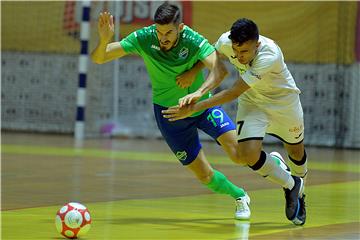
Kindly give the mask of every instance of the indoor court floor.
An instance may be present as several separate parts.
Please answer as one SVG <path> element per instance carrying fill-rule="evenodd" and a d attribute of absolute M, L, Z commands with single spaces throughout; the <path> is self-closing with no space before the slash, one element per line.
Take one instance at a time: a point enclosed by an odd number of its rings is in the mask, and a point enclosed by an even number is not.
<path fill-rule="evenodd" d="M 150 239 L 162 240 L 181 239 L 227 240 L 254 239 L 360 239 L 360 151 L 339 149 L 308 147 L 309 171 L 306 188 L 307 222 L 301 227 L 294 225 L 286 219 L 284 211 L 285 202 L 282 189 L 259 176 L 247 167 L 241 167 L 232 163 L 215 143 L 204 143 L 203 147 L 211 163 L 237 185 L 243 186 L 250 196 L 252 215 L 250 221 L 238 221 L 233 218 L 235 205 L 233 199 L 227 196 L 214 194 L 200 184 L 189 171 L 181 166 L 162 140 L 100 139 L 91 139 L 76 143 L 71 135 L 32 134 L 3 132 L 1 147 L 1 190 L 2 239 L 65 239 L 55 230 L 55 215 L 58 209 L 67 202 L 79 202 L 87 206 L 92 216 L 92 227 L 84 239 L 125 239 L 143 240 Z M 264 149 L 268 151 L 277 150 L 283 153 L 282 145 L 267 145 Z"/>

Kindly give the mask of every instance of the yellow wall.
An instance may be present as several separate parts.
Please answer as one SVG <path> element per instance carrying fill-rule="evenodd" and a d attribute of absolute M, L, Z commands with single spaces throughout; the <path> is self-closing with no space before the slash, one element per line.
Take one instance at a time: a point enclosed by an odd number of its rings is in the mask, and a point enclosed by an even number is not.
<path fill-rule="evenodd" d="M 278 42 L 284 53 L 286 60 L 290 62 L 319 63 L 350 63 L 354 62 L 355 29 L 357 2 L 222 2 L 198 2 L 192 2 L 192 10 L 193 14 L 192 27 L 213 42 L 217 40 L 221 33 L 230 29 L 232 22 L 241 17 L 251 18 L 258 24 L 261 34 L 269 37 Z M 68 36 L 63 28 L 64 2 L 2 2 L 2 50 L 31 51 L 42 52 L 79 53 L 79 42 L 74 37 Z M 142 25 L 124 25 L 120 28 L 122 37 Z M 96 23 L 92 22 L 92 40 L 90 45 L 91 49 L 96 42 Z M 92 14 L 99 14 L 94 12 Z"/>
<path fill-rule="evenodd" d="M 32 51 L 41 52 L 77 53 L 79 52 L 79 41 L 65 34 L 62 28 L 64 8 L 64 2 L 3 2 L 1 12 L 2 23 L 1 27 L 2 43 L 2 50 Z"/>
<path fill-rule="evenodd" d="M 304 62 L 336 62 L 342 60 L 348 63 L 354 61 L 356 11 L 357 7 L 355 2 L 245 2 L 194 2 L 193 6 L 194 14 L 193 28 L 199 31 L 211 41 L 215 41 L 222 32 L 229 30 L 233 22 L 240 17 L 250 18 L 256 22 L 260 30 L 260 34 L 267 36 L 277 41 L 283 51 L 285 56 L 288 61 Z M 347 46 L 345 49 L 341 49 L 341 45 Z"/>

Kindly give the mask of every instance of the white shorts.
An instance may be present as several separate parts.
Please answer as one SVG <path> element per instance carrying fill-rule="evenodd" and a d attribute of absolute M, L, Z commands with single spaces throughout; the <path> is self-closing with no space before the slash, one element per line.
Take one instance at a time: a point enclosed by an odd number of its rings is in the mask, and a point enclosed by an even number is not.
<path fill-rule="evenodd" d="M 298 94 L 293 94 L 283 98 L 281 102 L 286 104 L 279 105 L 267 103 L 262 104 L 239 100 L 237 116 L 236 120 L 237 126 L 237 138 L 238 142 L 241 142 L 249 140 L 263 140 L 266 133 L 276 137 L 283 142 L 290 144 L 297 144 L 303 141 L 304 135 L 304 129 L 303 112 L 300 100 Z"/>

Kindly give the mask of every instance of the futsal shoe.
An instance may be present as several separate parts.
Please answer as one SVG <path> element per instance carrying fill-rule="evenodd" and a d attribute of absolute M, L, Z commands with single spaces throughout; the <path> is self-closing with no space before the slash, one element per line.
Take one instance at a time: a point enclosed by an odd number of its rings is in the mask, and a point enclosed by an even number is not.
<path fill-rule="evenodd" d="M 236 206 L 235 215 L 235 219 L 242 220 L 246 220 L 250 219 L 251 212 L 250 209 L 250 198 L 247 193 L 246 195 L 237 199 L 236 200 Z"/>
<path fill-rule="evenodd" d="M 286 216 L 289 220 L 294 222 L 294 224 L 299 225 L 297 219 L 298 216 L 299 218 L 300 206 L 300 198 L 302 197 L 303 189 L 303 181 L 300 177 L 294 176 L 292 176 L 295 182 L 294 186 L 291 190 L 287 189 L 284 189 L 286 202 L 286 209 L 285 207 Z"/>
<path fill-rule="evenodd" d="M 296 225 L 304 225 L 306 221 L 306 210 L 305 199 L 305 195 L 304 193 L 300 199 L 299 197 L 299 203 L 300 205 L 298 215 L 291 221 Z"/>

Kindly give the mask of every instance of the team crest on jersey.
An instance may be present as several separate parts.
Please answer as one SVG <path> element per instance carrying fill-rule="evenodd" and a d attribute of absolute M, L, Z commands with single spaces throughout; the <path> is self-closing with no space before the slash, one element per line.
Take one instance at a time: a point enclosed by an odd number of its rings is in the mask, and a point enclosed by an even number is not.
<path fill-rule="evenodd" d="M 246 70 L 247 69 L 239 68 L 238 69 L 240 73 L 241 74 L 245 74 Z"/>
<path fill-rule="evenodd" d="M 184 47 L 180 50 L 179 54 L 179 58 L 184 59 L 186 59 L 189 53 L 189 49 L 185 47 Z"/>
<path fill-rule="evenodd" d="M 186 160 L 187 156 L 187 155 L 186 151 L 178 151 L 176 152 L 176 156 L 179 160 L 183 161 Z"/>
<path fill-rule="evenodd" d="M 234 65 L 236 69 L 240 72 L 241 75 L 245 73 L 246 71 L 246 69 L 241 68 L 238 66 Z"/>

